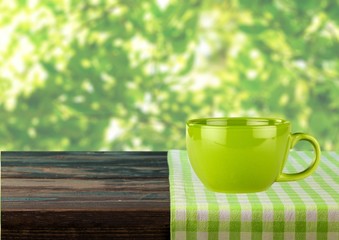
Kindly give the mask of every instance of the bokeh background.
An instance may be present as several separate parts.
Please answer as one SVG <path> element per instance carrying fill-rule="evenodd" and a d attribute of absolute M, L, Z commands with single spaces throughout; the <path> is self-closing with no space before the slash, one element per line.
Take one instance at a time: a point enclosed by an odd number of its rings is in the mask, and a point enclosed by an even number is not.
<path fill-rule="evenodd" d="M 198 117 L 243 116 L 258 116 L 281 117 L 291 120 L 294 132 L 306 132 L 314 135 L 319 141 L 323 150 L 339 150 L 339 5 L 337 0 L 309 0 L 305 1 L 285 0 L 203 0 L 170 1 L 166 0 L 93 0 L 89 1 L 53 0 L 10 1 L 0 0 L 0 149 L 5 150 L 155 150 L 185 149 L 185 120 Z"/>

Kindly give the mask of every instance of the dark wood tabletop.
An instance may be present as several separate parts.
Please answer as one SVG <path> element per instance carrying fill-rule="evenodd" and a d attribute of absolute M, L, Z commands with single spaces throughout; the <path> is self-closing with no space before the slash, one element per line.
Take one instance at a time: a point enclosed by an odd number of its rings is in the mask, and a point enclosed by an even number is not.
<path fill-rule="evenodd" d="M 2 239 L 170 239 L 170 207 L 167 156 L 167 152 L 1 152 L 1 231 Z"/>

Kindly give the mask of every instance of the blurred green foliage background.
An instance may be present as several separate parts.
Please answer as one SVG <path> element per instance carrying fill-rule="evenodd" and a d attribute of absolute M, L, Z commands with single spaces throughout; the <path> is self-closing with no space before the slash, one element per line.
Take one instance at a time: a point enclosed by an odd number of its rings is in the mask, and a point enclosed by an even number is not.
<path fill-rule="evenodd" d="M 285 0 L 204 0 L 171 1 L 167 0 L 93 0 L 89 1 L 53 0 L 9 1 L 1 0 L 0 5 L 0 144 L 1 150 L 161 150 L 185 148 L 185 121 L 191 118 L 219 116 L 266 116 L 287 118 L 292 121 L 293 132 L 301 131 L 313 134 L 319 141 L 323 150 L 339 150 L 339 16 L 339 5 L 337 0 L 309 0 L 305 1 Z"/>

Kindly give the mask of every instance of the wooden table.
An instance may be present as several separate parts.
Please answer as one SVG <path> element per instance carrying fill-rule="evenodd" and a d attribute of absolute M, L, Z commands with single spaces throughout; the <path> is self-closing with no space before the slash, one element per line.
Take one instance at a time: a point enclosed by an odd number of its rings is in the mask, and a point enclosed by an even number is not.
<path fill-rule="evenodd" d="M 2 189 L 1 202 L 2 207 L 1 218 L 1 231 L 2 239 L 169 239 L 170 209 L 167 152 L 1 152 L 1 185 Z"/>

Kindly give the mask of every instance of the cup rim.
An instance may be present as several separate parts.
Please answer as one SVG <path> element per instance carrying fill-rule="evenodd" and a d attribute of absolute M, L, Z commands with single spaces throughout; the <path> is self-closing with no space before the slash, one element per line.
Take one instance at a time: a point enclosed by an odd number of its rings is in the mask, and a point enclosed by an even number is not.
<path fill-rule="evenodd" d="M 281 127 L 290 125 L 290 121 L 281 118 L 267 117 L 209 117 L 205 118 L 201 118 L 191 119 L 187 120 L 186 125 L 188 127 L 221 128 L 258 128 L 262 128 Z M 237 122 L 239 124 L 233 125 L 227 124 L 227 121 Z M 210 124 L 207 123 L 209 120 Z"/>

